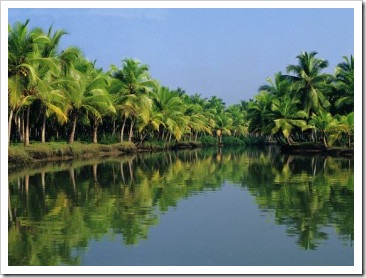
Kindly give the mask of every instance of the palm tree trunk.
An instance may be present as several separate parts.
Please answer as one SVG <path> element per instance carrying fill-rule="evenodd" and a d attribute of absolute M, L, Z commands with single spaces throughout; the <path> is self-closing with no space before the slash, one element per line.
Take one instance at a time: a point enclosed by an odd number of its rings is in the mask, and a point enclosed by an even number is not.
<path fill-rule="evenodd" d="M 13 114 L 13 109 L 11 109 L 8 121 L 8 146 L 10 146 L 11 129 Z"/>
<path fill-rule="evenodd" d="M 120 141 L 122 144 L 123 140 L 124 134 L 125 125 L 127 118 L 124 118 L 124 119 L 121 130 L 120 137 Z"/>
<path fill-rule="evenodd" d="M 288 145 L 291 145 L 290 137 L 289 136 L 286 138 L 287 140 Z"/>
<path fill-rule="evenodd" d="M 324 145 L 327 149 L 328 147 L 326 138 L 326 134 L 324 133 L 323 133 L 323 139 Z"/>
<path fill-rule="evenodd" d="M 24 111 L 22 112 L 21 123 L 21 141 L 23 141 L 24 143 L 25 137 L 25 126 L 24 115 Z"/>
<path fill-rule="evenodd" d="M 116 131 L 116 121 L 117 120 L 113 119 L 113 124 L 112 135 L 114 138 Z"/>
<path fill-rule="evenodd" d="M 41 137 L 41 142 L 44 143 L 45 143 L 46 139 L 45 138 L 46 122 L 46 113 L 44 113 L 42 126 Z"/>
<path fill-rule="evenodd" d="M 74 142 L 74 138 L 76 129 L 77 120 L 77 116 L 74 116 L 74 118 L 72 124 L 72 128 L 69 138 L 68 144 L 72 144 Z"/>
<path fill-rule="evenodd" d="M 18 114 L 15 119 L 16 126 L 17 130 L 17 137 L 19 141 L 22 141 L 23 140 L 21 130 L 21 118 Z"/>
<path fill-rule="evenodd" d="M 29 146 L 29 122 L 30 110 L 30 106 L 27 107 L 26 120 L 25 133 L 24 142 L 24 146 Z"/>
<path fill-rule="evenodd" d="M 93 133 L 93 143 L 96 144 L 97 144 L 97 131 L 98 127 L 97 120 L 94 120 Z"/>
<path fill-rule="evenodd" d="M 129 142 L 132 142 L 133 132 L 134 121 L 132 119 L 130 127 L 129 139 Z"/>
<path fill-rule="evenodd" d="M 350 149 L 351 145 L 351 135 L 348 135 L 348 146 Z"/>

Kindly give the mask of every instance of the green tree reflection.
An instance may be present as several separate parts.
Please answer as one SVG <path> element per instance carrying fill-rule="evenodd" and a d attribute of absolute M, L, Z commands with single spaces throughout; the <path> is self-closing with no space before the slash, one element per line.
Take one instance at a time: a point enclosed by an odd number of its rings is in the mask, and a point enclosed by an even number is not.
<path fill-rule="evenodd" d="M 9 173 L 9 243 L 9 265 L 80 265 L 80 254 L 87 251 L 89 240 L 99 240 L 107 236 L 113 238 L 117 235 L 122 235 L 123 244 L 136 245 L 142 240 L 147 239 L 150 227 L 158 224 L 160 213 L 178 205 L 179 201 L 201 192 L 219 190 L 225 181 L 242 187 L 254 196 L 259 209 L 270 215 L 274 215 L 274 221 L 279 225 L 285 225 L 289 236 L 294 236 L 299 246 L 304 249 L 316 249 L 321 242 L 327 240 L 326 227 L 333 227 L 346 244 L 353 244 L 353 159 L 316 156 L 291 156 L 279 154 L 275 147 L 264 148 L 246 148 L 242 149 L 218 148 L 173 152 L 138 154 L 105 160 L 65 162 L 46 166 L 37 170 L 23 170 L 18 173 Z"/>

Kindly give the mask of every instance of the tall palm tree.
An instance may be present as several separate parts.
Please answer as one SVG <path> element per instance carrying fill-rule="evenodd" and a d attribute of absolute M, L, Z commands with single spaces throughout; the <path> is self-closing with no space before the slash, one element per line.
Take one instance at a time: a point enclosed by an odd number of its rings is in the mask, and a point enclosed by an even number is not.
<path fill-rule="evenodd" d="M 342 132 L 347 136 L 348 140 L 348 147 L 351 147 L 351 140 L 354 133 L 354 112 L 352 112 L 347 115 L 339 117 L 339 127 Z"/>
<path fill-rule="evenodd" d="M 167 133 L 165 134 L 166 138 L 170 142 L 172 136 L 174 136 L 176 140 L 180 140 L 185 131 L 189 121 L 189 116 L 185 115 L 186 107 L 182 100 L 176 92 L 170 90 L 166 87 L 160 87 L 154 91 L 152 95 L 154 110 L 159 112 L 162 116 L 162 121 L 164 124 Z M 164 134 L 161 136 L 164 137 Z"/>
<path fill-rule="evenodd" d="M 292 98 L 288 95 L 284 96 L 286 97 L 280 98 L 276 98 L 273 100 L 271 109 L 273 113 L 272 115 L 275 126 L 272 129 L 272 133 L 275 134 L 280 131 L 287 141 L 290 146 L 293 143 L 291 137 L 292 130 L 296 127 L 301 128 L 306 126 L 306 120 L 307 114 L 305 111 L 297 109 L 297 105 L 300 101 L 298 99 Z"/>
<path fill-rule="evenodd" d="M 257 90 L 261 91 L 265 91 L 277 97 L 284 97 L 284 96 L 292 93 L 290 86 L 291 84 L 286 76 L 284 76 L 281 72 L 277 72 L 274 76 L 274 81 L 270 78 L 265 79 L 267 80 L 268 84 L 263 85 Z"/>
<path fill-rule="evenodd" d="M 28 32 L 28 27 L 29 19 L 23 24 L 19 22 L 15 23 L 14 27 L 8 26 L 9 33 L 8 40 L 8 88 L 10 112 L 9 117 L 8 136 L 10 144 L 11 124 L 14 112 L 18 112 L 21 107 L 26 107 L 26 121 L 24 145 L 29 145 L 29 118 L 32 102 L 36 99 L 36 95 L 40 89 L 44 88 L 47 84 L 42 81 L 42 73 L 38 70 L 42 68 L 45 70 L 52 71 L 56 70 L 57 66 L 54 60 L 42 56 L 41 50 L 46 45 L 50 43 L 50 39 L 44 34 L 37 29 Z"/>
<path fill-rule="evenodd" d="M 298 61 L 298 65 L 289 65 L 287 68 L 288 73 L 294 73 L 294 75 L 286 75 L 285 77 L 293 83 L 293 86 L 303 104 L 302 109 L 306 111 L 310 115 L 313 111 L 314 113 L 331 105 L 323 93 L 327 90 L 332 79 L 332 76 L 328 74 L 323 74 L 320 72 L 328 66 L 328 61 L 322 59 L 316 58 L 317 52 L 303 52 L 297 56 Z"/>
<path fill-rule="evenodd" d="M 71 130 L 69 137 L 68 143 L 73 144 L 74 140 L 77 122 L 78 118 L 82 117 L 83 115 L 92 119 L 93 129 L 93 142 L 96 143 L 96 138 L 97 128 L 104 113 L 113 112 L 115 111 L 109 96 L 106 90 L 108 84 L 107 77 L 95 69 L 95 64 L 83 59 L 81 59 L 75 66 L 75 70 L 71 71 L 68 82 L 65 87 L 65 93 L 67 100 L 67 109 L 68 115 L 72 123 Z"/>
<path fill-rule="evenodd" d="M 248 133 L 248 123 L 246 119 L 246 111 L 243 111 L 241 106 L 238 104 L 237 104 L 229 106 L 226 110 L 228 114 L 229 114 L 233 121 L 232 124 L 232 134 L 233 136 L 237 136 L 244 135 Z"/>
<path fill-rule="evenodd" d="M 266 91 L 262 91 L 255 96 L 255 100 L 248 103 L 248 108 L 249 130 L 250 132 L 261 135 L 265 135 L 270 134 L 272 129 L 271 125 L 273 122 L 271 116 L 272 112 L 271 107 L 274 96 Z"/>
<path fill-rule="evenodd" d="M 151 108 L 151 99 L 149 95 L 156 86 L 157 88 L 157 82 L 150 77 L 148 70 L 148 66 L 145 64 L 141 64 L 141 62 L 133 59 L 124 59 L 122 62 L 122 68 L 120 69 L 113 65 L 112 64 L 110 74 L 114 79 L 112 88 L 111 90 L 114 95 L 114 100 L 116 104 L 116 107 L 123 121 L 121 129 L 121 142 L 123 141 L 125 124 L 129 118 L 130 126 L 129 141 L 132 141 L 134 125 L 139 118 L 145 122 L 147 122 L 149 117 L 149 112 Z"/>
<path fill-rule="evenodd" d="M 42 29 L 38 28 L 32 32 L 47 36 L 49 38 L 49 42 L 43 44 L 39 51 L 42 58 L 52 61 L 57 67 L 50 71 L 49 66 L 39 65 L 38 70 L 41 84 L 39 84 L 36 98 L 40 104 L 41 110 L 41 115 L 43 112 L 43 116 L 41 132 L 41 142 L 44 143 L 46 139 L 46 120 L 51 115 L 55 115 L 61 123 L 65 123 L 67 120 L 67 116 L 63 109 L 64 99 L 60 84 L 61 73 L 63 58 L 65 56 L 58 53 L 58 47 L 60 40 L 67 32 L 63 30 L 58 30 L 52 33 L 52 25 L 46 34 Z"/>
<path fill-rule="evenodd" d="M 325 111 L 318 111 L 318 114 L 313 113 L 309 122 L 310 126 L 304 126 L 303 130 L 304 129 L 312 128 L 320 132 L 321 132 L 324 146 L 327 148 L 329 147 L 330 143 L 334 142 L 335 140 L 338 136 L 340 129 L 338 120 L 334 117 L 329 112 Z"/>
<path fill-rule="evenodd" d="M 222 136 L 225 135 L 231 135 L 233 120 L 228 112 L 223 112 L 217 115 L 216 116 L 216 132 L 217 136 L 219 139 L 219 144 L 222 144 Z"/>
<path fill-rule="evenodd" d="M 344 113 L 351 113 L 354 109 L 353 104 L 354 106 L 354 58 L 352 54 L 349 58 L 345 56 L 343 58 L 345 61 L 337 65 L 335 77 L 336 77 L 336 90 L 339 92 L 340 96 L 335 102 L 335 106 Z"/>

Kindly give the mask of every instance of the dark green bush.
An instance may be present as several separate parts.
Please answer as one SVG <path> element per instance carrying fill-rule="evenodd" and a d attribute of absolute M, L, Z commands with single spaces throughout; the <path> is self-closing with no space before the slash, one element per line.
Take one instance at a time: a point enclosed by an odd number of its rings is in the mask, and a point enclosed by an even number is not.
<path fill-rule="evenodd" d="M 199 138 L 199 140 L 202 144 L 204 146 L 208 146 L 217 145 L 218 143 L 218 142 L 217 138 L 216 138 L 212 136 L 203 136 Z"/>
<path fill-rule="evenodd" d="M 225 145 L 229 145 L 227 146 L 234 145 L 244 145 L 246 144 L 245 141 L 242 140 L 236 137 L 223 137 L 222 139 L 222 143 Z"/>

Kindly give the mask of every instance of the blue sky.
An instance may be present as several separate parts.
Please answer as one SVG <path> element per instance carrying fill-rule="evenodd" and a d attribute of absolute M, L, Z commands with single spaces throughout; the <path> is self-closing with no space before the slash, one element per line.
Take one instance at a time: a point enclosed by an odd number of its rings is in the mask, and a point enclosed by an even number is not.
<path fill-rule="evenodd" d="M 318 51 L 318 57 L 329 61 L 329 67 L 326 72 L 333 73 L 336 65 L 343 61 L 341 56 L 348 56 L 354 53 L 353 9 L 305 9 L 301 8 L 261 9 L 138 9 L 27 9 L 9 9 L 8 16 L 11 25 L 18 21 L 24 22 L 29 17 L 31 27 L 40 27 L 47 29 L 52 23 L 55 29 L 64 29 L 70 34 L 62 38 L 60 50 L 72 45 L 80 47 L 88 59 L 97 61 L 97 65 L 107 71 L 112 63 L 120 67 L 123 58 L 135 58 L 150 66 L 150 75 L 171 89 L 182 88 L 189 94 L 199 93 L 202 97 L 219 96 L 228 105 L 252 98 L 257 94 L 259 86 L 266 84 L 266 78 L 271 77 L 278 71 L 286 72 L 287 64 L 297 64 L 296 56 L 303 51 Z"/>

